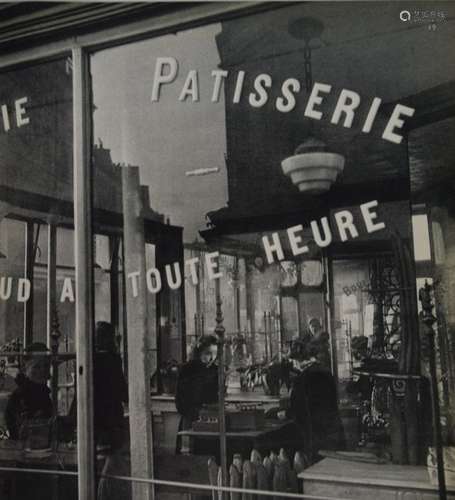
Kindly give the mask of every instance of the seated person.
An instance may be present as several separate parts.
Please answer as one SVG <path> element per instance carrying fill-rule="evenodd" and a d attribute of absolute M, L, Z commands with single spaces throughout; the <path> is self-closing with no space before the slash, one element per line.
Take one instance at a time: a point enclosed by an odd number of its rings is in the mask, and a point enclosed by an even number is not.
<path fill-rule="evenodd" d="M 339 450 L 344 448 L 344 434 L 341 419 L 339 415 L 335 382 L 333 375 L 316 357 L 318 353 L 318 346 L 309 341 L 304 342 L 300 341 L 298 348 L 292 350 L 291 356 L 295 361 L 299 371 L 298 375 L 294 379 L 290 399 L 290 407 L 288 414 L 296 423 L 307 459 L 312 463 L 318 459 L 318 450 Z"/>
<path fill-rule="evenodd" d="M 5 412 L 5 419 L 10 438 L 14 440 L 22 439 L 21 432 L 23 425 L 27 420 L 34 419 L 42 419 L 51 418 L 53 414 L 53 407 L 47 382 L 50 377 L 50 358 L 44 354 L 49 351 L 44 343 L 32 343 L 32 344 L 26 348 L 26 354 L 23 358 L 24 364 L 24 370 L 16 376 L 16 381 L 17 387 L 9 398 Z M 39 356 L 40 351 L 44 356 Z"/>
<path fill-rule="evenodd" d="M 53 406 L 47 382 L 50 377 L 50 358 L 45 354 L 49 351 L 44 343 L 32 343 L 25 351 L 23 372 L 19 373 L 16 379 L 17 387 L 11 395 L 8 401 L 5 412 L 5 419 L 10 439 L 15 440 L 27 439 L 29 430 L 25 424 L 29 421 L 35 419 L 51 419 L 53 415 Z M 23 473 L 11 473 L 6 479 L 2 498 L 12 498 L 12 485 L 15 484 L 14 491 L 14 500 L 29 500 L 32 491 L 34 500 L 49 500 L 49 492 L 52 487 L 52 480 L 48 475 L 44 475 Z M 38 442 L 41 442 L 41 436 Z"/>

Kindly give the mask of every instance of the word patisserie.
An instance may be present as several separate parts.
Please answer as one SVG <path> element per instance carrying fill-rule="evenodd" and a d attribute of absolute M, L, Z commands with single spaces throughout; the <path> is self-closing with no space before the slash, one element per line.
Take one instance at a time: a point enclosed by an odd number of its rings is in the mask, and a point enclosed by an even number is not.
<path fill-rule="evenodd" d="M 330 118 L 330 123 L 337 126 L 341 120 L 344 128 L 351 128 L 357 111 L 362 100 L 359 94 L 353 90 L 343 89 L 339 93 L 337 101 Z M 240 103 L 244 92 L 246 72 L 241 70 L 234 75 L 226 70 L 216 69 L 211 72 L 212 82 L 211 102 L 219 102 L 223 85 L 226 79 L 235 77 L 234 89 L 231 96 L 225 96 L 226 100 L 231 99 L 233 104 Z M 161 88 L 165 85 L 170 85 L 177 79 L 179 71 L 178 61 L 172 57 L 158 57 L 156 60 L 151 99 L 152 102 L 159 101 Z M 396 103 L 382 133 L 382 138 L 393 143 L 400 144 L 403 138 L 397 131 L 403 127 L 404 123 L 403 117 L 410 117 L 414 115 L 415 109 Z M 254 108 L 261 108 L 269 101 L 269 92 L 275 83 L 270 75 L 266 73 L 260 73 L 254 78 L 251 90 L 248 94 L 248 104 Z M 287 113 L 293 110 L 297 104 L 296 96 L 301 90 L 301 82 L 295 78 L 288 78 L 281 83 L 281 94 L 275 100 L 275 109 L 280 112 Z M 303 113 L 305 117 L 317 120 L 323 119 L 323 113 L 316 108 L 321 105 L 325 97 L 332 92 L 332 86 L 324 83 L 315 82 Z M 198 70 L 192 68 L 187 74 L 178 97 L 179 102 L 189 99 L 193 102 L 198 102 L 200 98 L 200 87 Z M 382 101 L 379 97 L 374 97 L 369 104 L 368 111 L 362 119 L 363 124 L 361 129 L 363 133 L 370 133 L 377 117 Z"/>

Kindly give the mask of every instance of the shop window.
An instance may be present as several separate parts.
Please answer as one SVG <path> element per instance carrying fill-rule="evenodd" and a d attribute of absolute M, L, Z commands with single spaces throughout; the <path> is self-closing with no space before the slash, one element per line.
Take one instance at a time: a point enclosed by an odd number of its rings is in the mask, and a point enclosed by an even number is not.
<path fill-rule="evenodd" d="M 74 232 L 63 228 L 73 226 L 73 193 L 72 72 L 66 56 L 49 61 L 25 65 L 0 73 L 0 100 L 2 111 L 0 139 L 0 200 L 2 219 L 0 223 L 1 280 L 9 276 L 13 278 L 12 296 L 9 300 L 0 299 L 0 367 L 1 398 L 0 419 L 2 455 L 0 470 L 8 457 L 8 467 L 36 469 L 29 472 L 1 472 L 0 484 L 10 489 L 1 493 L 8 496 L 14 493 L 21 498 L 33 491 L 36 498 L 47 498 L 55 482 L 49 472 L 61 473 L 61 461 L 58 456 L 64 449 L 68 454 L 69 466 L 74 472 L 77 465 L 77 453 L 74 446 L 76 435 L 76 420 L 67 419 L 74 399 L 75 367 L 75 346 L 74 295 L 70 292 L 67 300 L 61 300 L 66 277 L 72 281 L 70 288 L 74 292 Z M 77 496 L 77 483 L 72 479 L 62 480 L 65 485 L 71 499 Z M 30 392 L 24 391 L 24 387 L 36 388 Z M 45 474 L 39 474 L 44 466 L 47 470 Z M 16 460 L 19 452 L 22 460 Z M 34 461 L 38 453 L 41 459 Z"/>
<path fill-rule="evenodd" d="M 227 401 L 236 395 L 242 403 L 249 388 L 258 398 L 288 396 L 288 387 L 273 375 L 282 364 L 304 370 L 299 362 L 322 364 L 320 351 L 324 351 L 327 377 L 337 382 L 335 394 L 353 424 L 354 417 L 368 423 L 362 443 L 392 446 L 395 462 L 414 461 L 415 439 L 409 446 L 405 418 L 387 409 L 391 427 L 401 424 L 399 432 L 388 435 L 388 418 L 381 420 L 381 435 L 375 442 L 376 406 L 365 409 L 379 392 L 386 400 L 392 389 L 380 383 L 360 394 L 348 386 L 358 377 L 394 379 L 395 375 L 412 378 L 418 371 L 419 362 L 415 284 L 414 256 L 423 262 L 430 260 L 430 239 L 412 255 L 407 141 L 391 144 L 376 136 L 382 124 L 370 135 L 359 116 L 370 116 L 366 98 L 351 125 L 337 128 L 332 112 L 339 94 L 354 81 L 369 97 L 378 87 L 383 89 L 382 103 L 413 95 L 420 86 L 401 69 L 410 52 L 396 41 L 403 36 L 406 48 L 417 43 L 424 52 L 428 50 L 415 33 L 391 33 L 389 24 L 370 14 L 368 32 L 363 21 L 357 26 L 363 38 L 348 38 L 367 59 L 376 51 L 360 41 L 371 37 L 379 53 L 386 42 L 392 44 L 397 54 L 391 64 L 400 77 L 400 88 L 390 85 L 388 72 L 378 74 L 350 56 L 340 65 L 340 52 L 330 49 L 347 36 L 334 20 L 344 12 L 301 4 L 214 23 L 94 52 L 91 57 L 93 135 L 94 227 L 110 227 L 122 240 L 122 279 L 124 326 L 124 355 L 129 361 L 130 422 L 150 419 L 147 403 L 137 392 L 153 389 L 154 447 L 161 452 L 175 451 L 175 433 L 179 436 L 177 448 L 185 453 L 190 447 L 179 439 L 192 437 L 199 424 L 189 426 L 176 413 L 174 394 L 178 372 L 209 334 L 223 332 Z M 295 30 L 311 14 L 312 28 L 322 29 L 322 19 L 330 28 L 314 45 L 314 71 L 319 81 L 332 81 L 331 96 L 319 104 L 321 118 L 310 124 L 304 112 L 306 92 L 296 90 L 291 110 L 282 110 L 281 82 L 286 73 L 308 84 L 309 48 Z M 314 187 L 304 176 L 285 173 L 296 157 L 314 148 L 329 149 L 326 142 L 341 152 L 335 164 L 343 156 L 343 174 Z M 144 440 L 132 434 L 131 453 L 139 457 L 139 447 L 145 455 L 143 473 L 150 473 Z M 428 232 L 428 221 L 416 214 L 413 233 Z M 354 449 L 360 441 L 360 430 L 351 434 L 349 444 Z M 110 310 L 120 309 L 114 298 Z M 370 75 L 376 86 L 366 85 Z M 257 89 L 262 77 L 264 93 Z M 406 450 L 397 454 L 397 443 Z M 297 344 L 303 353 L 298 361 Z"/>

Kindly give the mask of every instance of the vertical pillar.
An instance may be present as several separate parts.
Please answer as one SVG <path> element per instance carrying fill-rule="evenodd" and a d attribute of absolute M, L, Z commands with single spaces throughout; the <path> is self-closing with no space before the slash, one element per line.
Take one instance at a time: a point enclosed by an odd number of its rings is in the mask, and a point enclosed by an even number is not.
<path fill-rule="evenodd" d="M 30 282 L 30 297 L 24 304 L 24 337 L 23 342 L 24 348 L 33 342 L 33 307 L 34 289 L 33 282 L 35 254 L 34 235 L 34 222 L 26 222 L 25 239 L 25 246 L 26 250 L 25 259 L 25 266 L 24 277 Z"/>
<path fill-rule="evenodd" d="M 93 295 L 93 259 L 92 236 L 92 186 L 90 174 L 91 159 L 90 102 L 90 86 L 88 56 L 79 46 L 72 49 L 73 71 L 73 146 L 74 212 L 75 258 L 76 293 L 75 299 L 76 351 L 77 373 L 77 402 L 78 496 L 79 500 L 95 500 L 95 465 L 93 415 L 93 325 L 94 312 Z"/>
<path fill-rule="evenodd" d="M 253 364 L 256 360 L 256 340 L 255 327 L 256 329 L 255 320 L 255 305 L 254 296 L 253 277 L 253 273 L 250 268 L 248 261 L 245 258 L 245 287 L 246 301 L 247 323 L 249 327 L 250 345 L 250 350 L 252 357 Z"/>
<path fill-rule="evenodd" d="M 119 238 L 116 236 L 109 236 L 109 251 L 111 256 L 110 271 L 110 312 L 111 322 L 118 333 L 120 331 L 119 324 L 119 320 L 120 316 L 119 312 L 120 308 L 119 285 Z"/>
<path fill-rule="evenodd" d="M 216 294 L 216 323 L 215 332 L 218 338 L 218 373 L 219 413 L 218 418 L 219 422 L 220 448 L 221 472 L 221 478 L 222 486 L 227 486 L 227 453 L 226 432 L 225 409 L 225 362 L 224 339 L 225 329 L 223 325 L 222 302 L 220 292 L 220 280 L 219 278 L 215 280 Z M 221 500 L 226 500 L 227 496 L 224 491 L 221 496 Z"/>
<path fill-rule="evenodd" d="M 239 268 L 239 259 L 236 255 L 234 258 L 234 269 L 232 279 L 233 279 L 235 299 L 234 301 L 234 305 L 236 321 L 236 329 L 239 333 L 241 330 L 241 313 L 240 296 L 239 273 L 240 275 Z"/>
<path fill-rule="evenodd" d="M 147 478 L 153 477 L 152 449 L 153 445 L 152 438 L 150 388 L 150 375 L 148 354 L 149 350 L 147 306 L 146 296 L 147 292 L 146 283 L 146 267 L 144 225 L 142 214 L 142 203 L 138 167 L 122 167 L 122 179 L 124 234 L 124 267 L 127 278 L 126 283 L 126 305 L 128 348 L 129 402 L 129 418 L 131 445 L 131 473 L 132 477 Z M 153 486 L 147 484 L 139 483 L 132 483 L 132 500 L 149 500 L 154 498 Z"/>
<path fill-rule="evenodd" d="M 201 257 L 201 253 L 202 252 L 198 251 L 199 260 L 197 264 L 197 282 L 195 287 L 196 301 L 196 308 L 194 330 L 194 337 L 195 342 L 202 334 L 201 321 L 202 316 L 201 297 L 201 287 L 204 285 L 201 282 L 201 261 L 202 261 Z M 192 254 L 191 257 L 195 257 Z"/>
<path fill-rule="evenodd" d="M 51 220 L 48 225 L 48 232 L 47 236 L 48 244 L 47 267 L 47 302 L 46 306 L 47 324 L 47 337 L 46 342 L 52 353 L 51 362 L 52 373 L 51 380 L 51 387 L 52 399 L 54 410 L 54 416 L 57 416 L 58 410 L 58 361 L 57 357 L 60 337 L 59 324 L 57 310 L 56 288 L 57 284 L 57 274 L 56 270 L 57 264 L 57 228 L 54 222 Z"/>
<path fill-rule="evenodd" d="M 423 315 L 422 321 L 425 325 L 428 346 L 432 404 L 433 430 L 433 439 L 436 452 L 438 477 L 439 495 L 439 500 L 446 500 L 447 496 L 446 488 L 442 437 L 439 400 L 438 391 L 438 382 L 436 368 L 435 333 L 433 329 L 433 324 L 437 321 L 432 312 L 433 306 L 431 296 L 431 288 L 426 281 L 425 286 L 419 290 L 419 299 L 422 305 Z"/>
<path fill-rule="evenodd" d="M 333 263 L 333 259 L 331 255 L 325 254 L 323 258 L 324 273 L 326 278 L 326 288 L 327 290 L 325 298 L 326 307 L 325 310 L 327 320 L 327 324 L 329 331 L 331 362 L 331 367 L 332 373 L 335 379 L 337 391 L 338 393 L 338 372 L 337 349 L 337 343 L 335 321 L 335 306 L 334 299 L 335 295 L 334 288 Z"/>
<path fill-rule="evenodd" d="M 47 273 L 47 302 L 46 306 L 47 326 L 47 346 L 51 348 L 51 340 L 53 316 L 56 310 L 56 287 L 57 283 L 56 274 L 57 258 L 56 260 L 57 246 L 57 230 L 56 226 L 53 222 L 49 222 L 48 227 L 48 238 Z"/>

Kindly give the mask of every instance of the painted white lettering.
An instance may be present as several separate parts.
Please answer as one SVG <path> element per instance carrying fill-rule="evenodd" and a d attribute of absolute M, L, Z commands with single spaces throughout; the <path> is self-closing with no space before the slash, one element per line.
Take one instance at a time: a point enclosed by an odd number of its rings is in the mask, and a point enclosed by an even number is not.
<path fill-rule="evenodd" d="M 74 293 L 73 286 L 71 278 L 65 276 L 64 280 L 61 294 L 60 298 L 60 302 L 64 302 L 67 300 L 71 301 L 69 302 L 74 302 L 75 298 Z"/>
<path fill-rule="evenodd" d="M 138 278 L 140 274 L 140 272 L 138 271 L 133 271 L 135 272 L 128 273 L 127 277 L 130 279 L 131 279 L 132 293 L 133 297 L 137 297 L 138 295 Z"/>
<path fill-rule="evenodd" d="M 158 57 L 156 61 L 154 78 L 153 83 L 151 101 L 158 101 L 160 97 L 160 90 L 162 85 L 170 83 L 174 81 L 177 75 L 178 71 L 178 63 L 176 59 L 172 57 Z M 166 66 L 170 67 L 169 68 L 169 72 L 165 75 L 163 71 Z"/>
<path fill-rule="evenodd" d="M 245 71 L 242 70 L 238 72 L 237 77 L 235 89 L 233 99 L 233 103 L 237 104 L 241 101 L 240 100 L 242 94 L 244 81 L 245 79 Z"/>
<path fill-rule="evenodd" d="M 199 280 L 198 279 L 198 270 L 197 265 L 199 262 L 199 258 L 197 257 L 193 257 L 195 258 L 187 259 L 186 261 L 186 265 L 188 265 L 190 272 L 190 273 L 192 280 L 193 285 L 197 285 Z"/>
<path fill-rule="evenodd" d="M 322 248 L 327 247 L 332 241 L 332 235 L 327 217 L 323 217 L 320 221 L 323 228 L 324 236 L 322 238 L 317 221 L 313 220 L 310 224 L 314 239 L 317 245 Z"/>
<path fill-rule="evenodd" d="M 174 262 L 173 264 L 175 276 L 175 280 L 172 274 L 172 267 L 169 263 L 165 267 L 165 269 L 167 281 L 169 288 L 173 289 L 173 290 L 177 289 L 181 286 L 182 282 L 182 276 L 179 264 L 178 262 Z"/>
<path fill-rule="evenodd" d="M 19 278 L 18 282 L 17 299 L 18 302 L 26 302 L 30 299 L 31 285 L 30 280 L 26 278 Z"/>
<path fill-rule="evenodd" d="M 161 290 L 162 286 L 161 274 L 160 273 L 158 269 L 154 268 L 151 268 L 147 270 L 146 275 L 146 280 L 148 291 L 151 293 L 157 293 Z"/>
<path fill-rule="evenodd" d="M 382 102 L 381 98 L 375 97 L 373 100 L 366 119 L 361 132 L 368 133 L 371 131 L 373 124 L 377 115 L 377 113 Z"/>
<path fill-rule="evenodd" d="M 213 280 L 214 279 L 218 279 L 222 277 L 222 272 L 215 272 L 218 268 L 218 266 L 219 252 L 210 252 L 205 255 L 206 264 L 207 268 L 208 274 L 209 279 Z"/>
<path fill-rule="evenodd" d="M 191 97 L 192 102 L 199 102 L 199 94 L 198 75 L 197 70 L 189 70 L 188 74 L 179 97 L 179 101 L 186 101 L 187 97 Z"/>
<path fill-rule="evenodd" d="M 284 81 L 281 89 L 282 95 L 276 99 L 276 109 L 281 112 L 286 113 L 291 111 L 295 108 L 296 102 L 295 97 L 293 93 L 300 91 L 300 83 L 297 79 L 293 78 L 289 78 Z"/>
<path fill-rule="evenodd" d="M 218 102 L 220 98 L 221 84 L 222 86 L 223 79 L 227 77 L 228 75 L 228 71 L 224 70 L 214 70 L 210 73 L 215 79 L 214 83 L 212 96 L 211 101 L 214 102 Z"/>
<path fill-rule="evenodd" d="M 250 105 L 256 108 L 262 107 L 267 102 L 268 98 L 267 92 L 265 88 L 270 88 L 272 85 L 272 80 L 269 74 L 260 74 L 255 78 L 254 83 L 254 88 L 257 94 L 253 93 L 253 92 L 249 94 L 249 101 Z"/>
<path fill-rule="evenodd" d="M 4 103 L 1 107 L 2 118 L 4 131 L 6 132 L 10 130 L 11 126 L 10 125 L 10 121 L 8 112 L 8 108 L 7 107 Z"/>
<path fill-rule="evenodd" d="M 382 138 L 394 143 L 399 144 L 401 143 L 403 136 L 395 133 L 394 134 L 394 130 L 398 128 L 403 128 L 404 122 L 401 118 L 402 114 L 404 116 L 411 117 L 414 115 L 415 109 L 399 104 L 398 103 L 395 107 L 383 133 Z"/>
<path fill-rule="evenodd" d="M 10 277 L 1 277 L 0 280 L 0 299 L 4 300 L 8 300 L 10 298 L 12 289 L 12 278 Z"/>
<path fill-rule="evenodd" d="M 372 210 L 374 208 L 378 206 L 378 200 L 374 200 L 367 203 L 360 205 L 360 209 L 363 216 L 366 228 L 368 233 L 370 233 L 381 230 L 385 228 L 385 222 L 376 222 L 378 223 L 373 222 L 378 216 L 376 212 Z"/>
<path fill-rule="evenodd" d="M 343 89 L 340 94 L 330 123 L 337 125 L 338 124 L 343 113 L 345 114 L 345 119 L 343 125 L 346 128 L 351 128 L 353 123 L 354 115 L 354 110 L 357 109 L 360 103 L 360 98 L 359 94 L 351 90 Z"/>
<path fill-rule="evenodd" d="M 15 101 L 16 122 L 18 127 L 29 124 L 31 122 L 30 121 L 29 117 L 25 116 L 26 112 L 24 105 L 28 102 L 28 98 L 27 97 L 23 97 Z"/>
<path fill-rule="evenodd" d="M 340 237 L 343 242 L 347 240 L 348 238 L 347 232 L 349 231 L 351 238 L 355 238 L 359 235 L 357 230 L 353 222 L 353 217 L 352 213 L 347 210 L 343 210 L 338 212 L 334 215 L 337 225 Z"/>
<path fill-rule="evenodd" d="M 281 244 L 278 232 L 274 232 L 271 236 L 273 241 L 271 243 L 267 235 L 262 237 L 262 241 L 268 263 L 271 264 L 274 262 L 274 253 L 276 253 L 277 259 L 280 261 L 284 259 L 284 253 Z"/>
<path fill-rule="evenodd" d="M 319 120 L 322 118 L 322 112 L 314 110 L 314 106 L 322 103 L 323 98 L 319 96 L 319 92 L 330 93 L 333 86 L 316 82 L 313 86 L 312 91 L 308 100 L 304 114 L 307 117 Z"/>
<path fill-rule="evenodd" d="M 308 252 L 309 250 L 308 246 L 304 245 L 305 246 L 299 246 L 302 241 L 302 237 L 295 233 L 303 231 L 303 225 L 297 225 L 292 227 L 287 230 L 288 237 L 293 255 L 296 256 Z"/>

